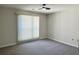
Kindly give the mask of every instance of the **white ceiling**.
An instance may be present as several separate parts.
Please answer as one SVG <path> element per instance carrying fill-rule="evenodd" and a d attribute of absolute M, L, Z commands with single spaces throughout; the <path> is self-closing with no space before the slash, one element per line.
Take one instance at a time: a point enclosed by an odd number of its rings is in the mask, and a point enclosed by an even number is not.
<path fill-rule="evenodd" d="M 73 6 L 75 5 L 68 5 L 64 4 L 66 5 L 62 4 L 47 4 L 46 6 L 51 8 L 51 10 L 40 10 L 38 9 L 42 7 L 42 4 L 4 4 L 0 5 L 0 6 L 4 6 L 14 8 L 25 10 L 30 11 L 43 13 L 47 13 L 47 14 L 59 11 L 63 10 L 69 7 Z M 34 10 L 33 11 L 33 9 L 34 9 Z"/>

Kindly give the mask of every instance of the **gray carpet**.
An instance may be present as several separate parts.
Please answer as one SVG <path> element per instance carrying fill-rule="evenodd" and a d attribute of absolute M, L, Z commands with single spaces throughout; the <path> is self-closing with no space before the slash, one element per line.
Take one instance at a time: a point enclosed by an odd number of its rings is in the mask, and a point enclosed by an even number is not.
<path fill-rule="evenodd" d="M 78 49 L 74 47 L 69 46 L 58 42 L 47 39 L 45 40 L 44 38 L 43 40 L 39 40 L 26 43 L 20 44 L 15 46 L 3 48 L 0 49 L 0 55 L 78 55 Z"/>

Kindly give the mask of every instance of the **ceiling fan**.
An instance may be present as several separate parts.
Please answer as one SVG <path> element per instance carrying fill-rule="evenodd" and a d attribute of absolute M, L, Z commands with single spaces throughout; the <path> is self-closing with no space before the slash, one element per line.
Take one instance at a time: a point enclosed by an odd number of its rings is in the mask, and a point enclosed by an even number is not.
<path fill-rule="evenodd" d="M 44 10 L 42 9 L 47 10 L 51 10 L 51 8 L 47 7 L 46 4 L 42 4 L 42 7 L 38 10 Z"/>

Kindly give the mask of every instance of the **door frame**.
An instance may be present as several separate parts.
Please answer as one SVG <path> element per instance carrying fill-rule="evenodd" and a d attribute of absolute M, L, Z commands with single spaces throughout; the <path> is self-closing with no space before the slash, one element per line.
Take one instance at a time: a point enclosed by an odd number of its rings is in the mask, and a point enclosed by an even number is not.
<path fill-rule="evenodd" d="M 18 42 L 18 15 L 28 15 L 26 14 L 17 14 L 16 19 L 16 44 L 24 42 L 23 43 L 25 42 L 34 41 L 34 40 L 35 39 L 36 41 L 36 39 L 40 39 L 40 17 L 39 15 L 30 15 L 33 16 L 38 16 L 39 18 L 39 37 L 37 38 L 35 38 L 33 39 L 33 40 L 24 40 L 20 42 L 19 40 Z"/>

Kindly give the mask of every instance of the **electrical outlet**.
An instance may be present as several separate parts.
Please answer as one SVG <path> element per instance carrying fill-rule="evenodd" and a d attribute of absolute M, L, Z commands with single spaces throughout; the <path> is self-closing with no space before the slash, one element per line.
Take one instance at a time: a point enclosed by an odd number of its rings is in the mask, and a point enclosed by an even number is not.
<path fill-rule="evenodd" d="M 74 40 L 72 37 L 72 42 Z"/>
<path fill-rule="evenodd" d="M 77 39 L 77 42 L 79 42 L 79 39 Z"/>

